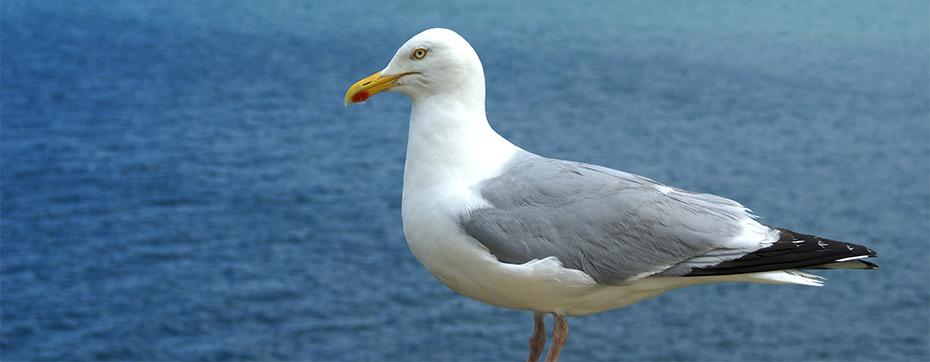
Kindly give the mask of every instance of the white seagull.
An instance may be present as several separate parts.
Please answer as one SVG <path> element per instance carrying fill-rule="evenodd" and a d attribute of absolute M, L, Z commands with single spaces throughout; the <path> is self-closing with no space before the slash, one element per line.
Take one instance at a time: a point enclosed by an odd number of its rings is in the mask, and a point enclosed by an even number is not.
<path fill-rule="evenodd" d="M 556 361 L 568 335 L 567 316 L 587 315 L 622 307 L 676 288 L 715 282 L 746 282 L 821 286 L 822 279 L 797 269 L 872 269 L 878 266 L 862 259 L 877 255 L 864 246 L 807 235 L 760 224 L 748 208 L 727 198 L 669 187 L 645 177 L 590 164 L 546 158 L 520 149 L 490 128 L 485 112 L 485 82 L 482 64 L 472 46 L 458 34 L 448 29 L 429 29 L 417 35 L 400 47 L 385 69 L 355 83 L 345 94 L 345 104 L 360 102 L 381 91 L 398 91 L 411 98 L 412 104 L 403 186 L 402 212 L 405 235 L 411 252 L 439 281 L 460 294 L 496 306 L 534 311 L 534 331 L 529 341 L 529 361 L 537 361 L 546 342 L 544 315 L 551 312 L 556 320 L 546 361 Z"/>

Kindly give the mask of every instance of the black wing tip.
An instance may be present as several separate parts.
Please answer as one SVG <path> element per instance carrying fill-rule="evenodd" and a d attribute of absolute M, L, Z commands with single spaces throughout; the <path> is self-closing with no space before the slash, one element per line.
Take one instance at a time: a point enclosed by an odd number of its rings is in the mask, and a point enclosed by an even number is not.
<path fill-rule="evenodd" d="M 866 269 L 872 270 L 873 269 L 878 269 L 879 267 L 879 265 L 875 264 L 875 263 L 863 260 L 857 260 L 860 262 L 866 265 Z"/>
<path fill-rule="evenodd" d="M 781 228 L 774 228 L 780 232 L 779 240 L 770 246 L 745 255 L 739 258 L 708 267 L 696 268 L 683 276 L 702 276 L 740 274 L 792 269 L 814 269 L 827 264 L 839 262 L 843 260 L 860 262 L 865 266 L 855 269 L 877 269 L 879 265 L 861 259 L 877 257 L 878 253 L 871 249 L 861 245 L 804 234 Z"/>
<path fill-rule="evenodd" d="M 822 249 L 827 249 L 826 245 L 820 243 L 822 242 L 834 244 L 838 243 L 847 248 L 851 255 L 852 256 L 866 256 L 870 258 L 879 256 L 877 252 L 870 248 L 865 246 L 849 242 L 829 239 L 813 235 L 804 234 L 781 228 L 773 228 L 780 232 L 779 242 L 795 242 L 799 241 L 808 242 L 816 242 L 820 245 Z"/>

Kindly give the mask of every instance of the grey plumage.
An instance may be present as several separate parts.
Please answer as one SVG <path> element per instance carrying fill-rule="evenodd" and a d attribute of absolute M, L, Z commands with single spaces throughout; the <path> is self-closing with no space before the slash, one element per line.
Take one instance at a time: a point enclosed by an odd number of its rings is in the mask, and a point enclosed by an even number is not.
<path fill-rule="evenodd" d="M 555 256 L 567 267 L 583 271 L 601 284 L 618 284 L 647 275 L 682 276 L 696 270 L 743 257 L 767 246 L 761 239 L 756 243 L 733 243 L 733 239 L 743 231 L 742 223 L 753 217 L 746 208 L 734 201 L 713 195 L 668 188 L 675 192 L 663 192 L 664 185 L 645 177 L 589 164 L 551 159 L 526 153 L 518 156 L 508 164 L 499 176 L 486 180 L 478 186 L 481 194 L 492 206 L 473 210 L 462 217 L 459 224 L 463 230 L 483 245 L 502 262 L 519 263 Z M 779 231 L 769 230 L 775 236 Z"/>
<path fill-rule="evenodd" d="M 661 184 L 645 177 L 588 164 L 550 159 L 526 153 L 519 156 L 509 163 L 502 175 L 485 181 L 479 186 L 481 194 L 493 207 L 474 210 L 461 220 L 463 229 L 485 246 L 501 261 L 515 264 L 556 255 L 565 266 L 584 271 L 600 283 L 619 284 L 633 277 L 661 272 L 690 258 L 724 247 L 721 242 L 735 236 L 741 231 L 739 222 L 749 216 L 743 206 L 731 200 L 707 194 L 699 194 L 680 190 L 667 194 L 660 191 Z"/>

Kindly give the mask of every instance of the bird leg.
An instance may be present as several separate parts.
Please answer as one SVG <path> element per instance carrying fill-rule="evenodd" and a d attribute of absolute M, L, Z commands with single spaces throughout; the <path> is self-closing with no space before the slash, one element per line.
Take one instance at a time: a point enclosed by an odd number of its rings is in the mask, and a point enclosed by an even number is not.
<path fill-rule="evenodd" d="M 555 325 L 552 332 L 552 341 L 546 358 L 546 362 L 557 362 L 559 357 L 560 352 L 567 340 L 569 330 L 567 320 L 564 315 L 554 314 L 555 318 Z"/>
<path fill-rule="evenodd" d="M 540 312 L 534 312 L 534 328 L 532 336 L 529 339 L 529 355 L 527 361 L 530 362 L 536 362 L 541 354 L 545 345 L 546 339 L 545 323 L 544 320 L 545 314 Z"/>

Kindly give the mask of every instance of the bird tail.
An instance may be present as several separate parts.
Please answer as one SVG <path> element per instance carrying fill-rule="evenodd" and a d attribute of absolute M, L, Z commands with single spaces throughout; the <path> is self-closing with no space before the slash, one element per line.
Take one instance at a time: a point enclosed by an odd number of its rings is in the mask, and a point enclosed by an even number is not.
<path fill-rule="evenodd" d="M 779 271 L 772 271 L 747 274 L 751 282 L 775 284 L 789 284 L 813 286 L 821 287 L 826 279 L 816 275 L 803 272 L 796 270 L 781 270 Z"/>
<path fill-rule="evenodd" d="M 751 281 L 757 282 L 777 284 L 792 284 L 814 286 L 822 286 L 826 278 L 816 275 L 807 273 L 797 270 L 783 270 L 781 271 L 774 271 L 748 274 L 751 279 L 755 279 Z M 809 267 L 805 267 L 805 269 L 877 269 L 879 265 L 863 260 L 846 260 Z M 864 255 L 862 258 L 868 257 Z"/>

